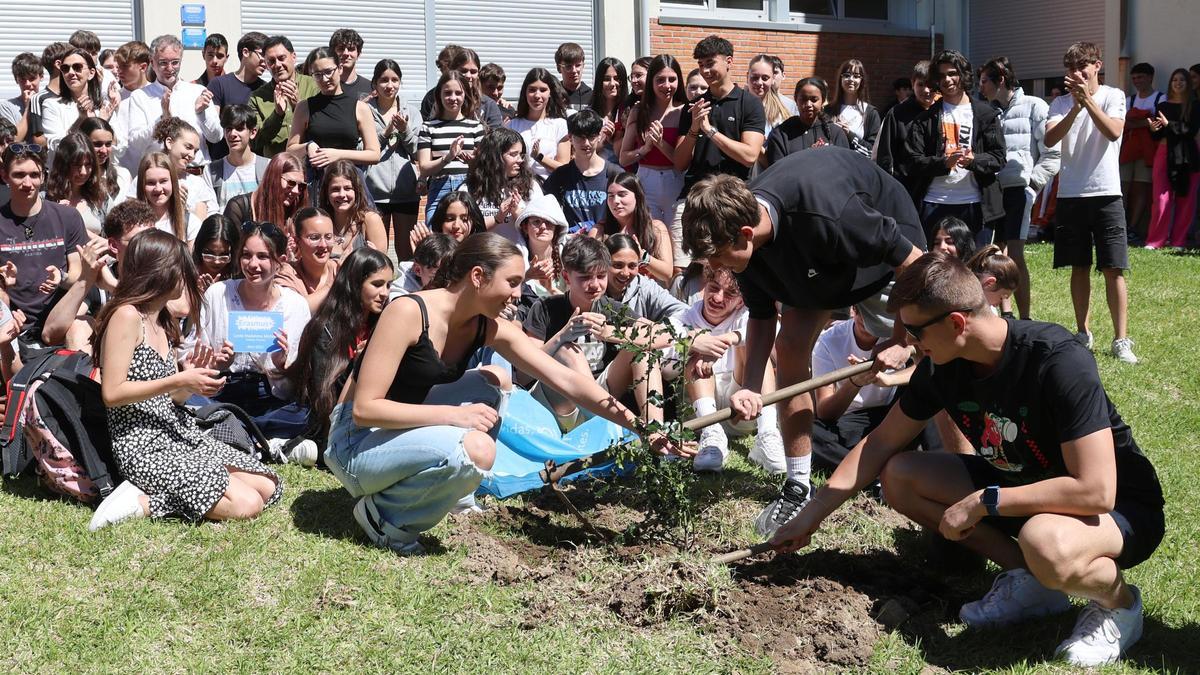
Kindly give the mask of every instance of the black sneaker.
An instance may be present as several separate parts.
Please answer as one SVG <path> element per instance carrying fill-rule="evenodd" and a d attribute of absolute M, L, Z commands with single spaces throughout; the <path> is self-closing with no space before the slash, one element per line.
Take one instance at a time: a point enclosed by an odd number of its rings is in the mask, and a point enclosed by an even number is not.
<path fill-rule="evenodd" d="M 788 478 L 783 485 L 779 496 L 764 508 L 754 522 L 755 532 L 765 539 L 772 537 L 779 528 L 793 518 L 809 502 L 811 490 L 809 486 L 794 479 Z"/>

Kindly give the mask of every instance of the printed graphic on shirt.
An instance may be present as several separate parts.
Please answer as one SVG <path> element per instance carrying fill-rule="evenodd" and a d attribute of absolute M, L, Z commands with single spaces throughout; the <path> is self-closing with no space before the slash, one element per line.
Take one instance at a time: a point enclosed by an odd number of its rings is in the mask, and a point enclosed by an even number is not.
<path fill-rule="evenodd" d="M 957 406 L 959 418 L 955 421 L 979 454 L 998 470 L 1015 474 L 1024 471 L 1027 467 L 1022 461 L 1022 457 L 1035 459 L 1043 471 L 1051 469 L 1051 464 L 1027 430 L 1028 409 L 1021 406 L 1015 420 L 998 413 L 981 409 L 980 405 L 973 401 L 962 401 Z M 1028 453 L 1017 450 L 1023 446 L 1028 449 Z"/>
<path fill-rule="evenodd" d="M 946 153 L 949 154 L 957 151 L 970 152 L 971 128 L 970 123 L 956 120 L 953 113 L 944 113 L 941 119 L 942 129 L 946 147 Z"/>

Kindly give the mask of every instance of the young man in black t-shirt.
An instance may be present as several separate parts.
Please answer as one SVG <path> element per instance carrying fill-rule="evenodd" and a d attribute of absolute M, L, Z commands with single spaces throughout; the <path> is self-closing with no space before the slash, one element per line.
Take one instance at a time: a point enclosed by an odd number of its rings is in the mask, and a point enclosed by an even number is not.
<path fill-rule="evenodd" d="M 991 559 L 1004 570 L 984 599 L 964 605 L 959 615 L 971 628 L 986 629 L 1069 609 L 1069 594 L 1089 599 L 1072 633 L 1056 652 L 1076 666 L 1089 667 L 1113 662 L 1142 635 L 1142 602 L 1138 589 L 1125 582 L 1122 571 L 1149 558 L 1164 534 L 1163 495 L 1155 472 L 1106 394 L 1091 354 L 1066 329 L 1054 324 L 1006 319 L 991 314 L 977 278 L 956 258 L 937 252 L 922 256 L 900 275 L 888 304 L 923 355 L 907 389 L 881 425 L 853 449 L 812 501 L 771 539 L 780 552 L 805 547 L 824 519 L 877 475 L 891 506 L 915 521 Z M 929 418 L 945 409 L 979 454 L 903 452 Z"/>
<path fill-rule="evenodd" d="M 849 149 L 827 146 L 784 157 L 747 184 L 733 176 L 713 175 L 699 182 L 688 195 L 683 216 L 683 244 L 694 256 L 707 258 L 709 265 L 734 270 L 749 313 L 745 387 L 731 396 L 730 406 L 745 419 L 755 418 L 762 409 L 762 375 L 774 347 L 777 360 L 777 384 L 779 389 L 811 378 L 811 356 L 818 334 L 827 325 L 831 312 L 878 295 L 896 271 L 919 257 L 925 243 L 916 209 L 904 188 L 874 163 Z M 779 497 L 765 508 L 754 523 L 759 535 L 768 537 L 799 510 L 809 496 L 813 407 L 811 396 L 801 394 L 778 406 L 788 474 Z M 900 368 L 908 361 L 909 351 L 903 344 L 903 332 L 898 327 L 892 339 L 877 346 L 876 366 L 879 370 Z"/>
<path fill-rule="evenodd" d="M 592 95 L 592 89 L 584 80 L 585 52 L 581 46 L 572 42 L 561 43 L 555 54 L 556 67 L 561 79 L 561 83 L 567 96 L 567 108 L 571 114 L 577 113 L 589 107 Z"/>
<path fill-rule="evenodd" d="M 0 207 L 0 266 L 15 266 L 15 280 L 6 287 L 13 309 L 21 309 L 29 319 L 19 341 L 23 350 L 41 347 L 41 327 L 47 312 L 61 296 L 80 277 L 81 263 L 77 248 L 88 241 L 81 216 L 75 209 L 43 199 L 40 195 L 43 180 L 45 163 L 40 147 L 32 144 L 12 143 L 3 152 L 0 176 L 11 189 L 10 201 Z"/>
<path fill-rule="evenodd" d="M 684 182 L 670 230 L 674 246 L 674 267 L 681 268 L 688 266 L 692 259 L 682 246 L 682 214 L 684 201 L 693 186 L 705 177 L 716 174 L 729 174 L 745 180 L 760 157 L 765 140 L 765 115 L 761 100 L 737 85 L 730 70 L 733 62 L 733 45 L 727 40 L 713 34 L 700 41 L 693 50 L 700 74 L 709 86 L 708 90 L 683 110 L 680 116 L 674 156 L 675 169 L 684 173 Z"/>
<path fill-rule="evenodd" d="M 555 169 L 543 184 L 543 192 L 554 196 L 561 204 L 568 223 L 568 235 L 587 234 L 594 228 L 603 224 L 606 209 L 607 189 L 609 182 L 623 170 L 620 166 L 613 164 L 597 153 L 601 147 L 600 136 L 604 120 L 591 109 L 584 109 L 570 117 L 567 122 L 573 153 L 573 160 Z"/>

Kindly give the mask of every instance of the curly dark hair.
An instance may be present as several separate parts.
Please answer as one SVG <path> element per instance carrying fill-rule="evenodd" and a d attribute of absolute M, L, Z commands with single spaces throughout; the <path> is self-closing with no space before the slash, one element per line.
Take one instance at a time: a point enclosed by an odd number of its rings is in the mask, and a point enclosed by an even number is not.
<path fill-rule="evenodd" d="M 468 168 L 466 183 L 471 194 L 478 202 L 488 202 L 497 208 L 509 194 L 515 194 L 526 200 L 530 199 L 534 180 L 533 174 L 527 162 L 520 162 L 518 175 L 511 178 L 507 177 L 503 168 L 503 154 L 514 145 L 520 144 L 523 153 L 527 151 L 522 135 L 504 126 L 488 131 L 475 149 L 475 156 Z"/>
<path fill-rule="evenodd" d="M 970 61 L 960 52 L 953 50 L 944 50 L 935 56 L 930 65 L 930 74 L 933 79 L 934 88 L 939 91 L 941 86 L 940 64 L 950 64 L 959 71 L 961 77 L 960 82 L 960 88 L 965 92 L 971 92 L 975 87 L 975 73 Z"/>

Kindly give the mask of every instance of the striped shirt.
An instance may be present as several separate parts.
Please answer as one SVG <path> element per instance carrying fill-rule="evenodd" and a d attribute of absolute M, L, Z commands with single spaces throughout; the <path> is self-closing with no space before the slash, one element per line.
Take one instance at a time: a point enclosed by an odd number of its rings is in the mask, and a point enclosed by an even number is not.
<path fill-rule="evenodd" d="M 471 152 L 484 136 L 485 128 L 481 122 L 475 119 L 445 120 L 433 119 L 425 122 L 418 136 L 418 150 L 431 150 L 431 158 L 437 159 L 445 155 L 457 137 L 463 136 L 463 150 Z M 445 165 L 438 175 L 461 175 L 467 172 L 468 164 L 459 159 L 455 159 Z"/>

